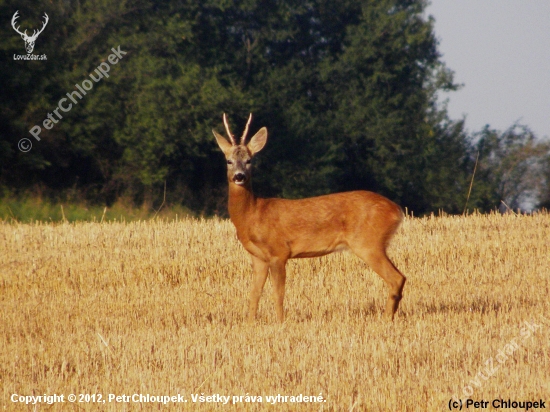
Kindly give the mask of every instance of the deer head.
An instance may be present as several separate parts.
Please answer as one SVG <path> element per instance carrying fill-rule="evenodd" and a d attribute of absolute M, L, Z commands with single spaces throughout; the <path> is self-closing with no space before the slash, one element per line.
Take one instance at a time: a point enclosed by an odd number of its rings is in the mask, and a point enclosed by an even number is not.
<path fill-rule="evenodd" d="M 228 181 L 240 186 L 248 184 L 251 178 L 251 158 L 265 146 L 267 139 L 267 130 L 264 126 L 251 138 L 249 143 L 246 145 L 246 137 L 252 118 L 252 113 L 249 117 L 243 134 L 238 143 L 230 130 L 225 113 L 224 112 L 223 117 L 224 125 L 229 138 L 229 141 L 219 134 L 214 130 L 212 130 L 219 146 L 225 155 L 227 162 L 227 173 Z"/>
<path fill-rule="evenodd" d="M 31 54 L 34 48 L 35 42 L 39 34 L 43 31 L 47 24 L 49 20 L 48 14 L 44 13 L 44 18 L 45 20 L 41 29 L 39 30 L 34 30 L 33 35 L 29 37 L 26 32 L 21 32 L 17 26 L 16 28 L 16 21 L 18 17 L 18 11 L 16 11 L 12 18 L 12 26 L 17 33 L 19 33 L 25 42 L 25 47 L 28 54 Z"/>

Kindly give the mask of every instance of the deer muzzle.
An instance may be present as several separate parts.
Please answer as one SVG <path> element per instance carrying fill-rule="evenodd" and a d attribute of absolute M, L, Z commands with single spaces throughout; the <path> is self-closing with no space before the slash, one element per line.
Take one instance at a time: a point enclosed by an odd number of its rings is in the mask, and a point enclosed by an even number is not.
<path fill-rule="evenodd" d="M 233 177 L 233 179 L 234 183 L 239 184 L 239 185 L 244 184 L 246 180 L 246 176 L 244 173 L 238 172 Z"/>

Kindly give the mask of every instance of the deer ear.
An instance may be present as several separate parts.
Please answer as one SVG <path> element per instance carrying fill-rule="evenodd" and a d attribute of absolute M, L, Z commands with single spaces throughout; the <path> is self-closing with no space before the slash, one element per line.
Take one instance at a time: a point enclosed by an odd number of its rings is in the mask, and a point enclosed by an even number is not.
<path fill-rule="evenodd" d="M 267 139 L 267 128 L 263 127 L 253 136 L 247 145 L 247 147 L 250 151 L 252 155 L 253 155 L 262 150 L 266 143 Z"/>
<path fill-rule="evenodd" d="M 219 134 L 214 130 L 212 130 L 213 133 L 219 146 L 223 152 L 226 156 L 228 155 L 232 147 L 232 145 L 229 141 Z"/>

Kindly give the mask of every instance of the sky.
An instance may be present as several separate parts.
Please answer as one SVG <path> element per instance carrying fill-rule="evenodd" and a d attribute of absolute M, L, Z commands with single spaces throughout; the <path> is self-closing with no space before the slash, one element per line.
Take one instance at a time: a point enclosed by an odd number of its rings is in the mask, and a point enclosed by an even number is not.
<path fill-rule="evenodd" d="M 439 100 L 449 99 L 448 110 L 451 120 L 466 117 L 466 128 L 471 132 L 479 131 L 487 124 L 494 129 L 504 131 L 517 121 L 528 126 L 540 138 L 550 138 L 550 0 L 432 0 L 425 14 L 435 17 L 435 32 L 439 42 L 439 50 L 447 67 L 455 72 L 455 83 L 465 84 L 460 91 L 442 94 Z"/>

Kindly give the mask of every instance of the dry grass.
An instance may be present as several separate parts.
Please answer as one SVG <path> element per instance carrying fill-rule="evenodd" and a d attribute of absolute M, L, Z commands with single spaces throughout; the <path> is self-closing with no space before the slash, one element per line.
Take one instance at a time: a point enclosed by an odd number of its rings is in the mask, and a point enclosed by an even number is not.
<path fill-rule="evenodd" d="M 154 410 L 166 408 L 156 404 L 110 403 L 95 405 L 91 403 L 26 406 L 10 402 L 11 395 L 72 394 L 117 394 L 184 395 L 189 402 L 168 406 L 172 410 L 278 410 L 431 411 L 447 409 L 450 396 L 473 392 L 471 399 L 550 400 L 550 214 L 530 216 L 500 215 L 406 219 L 393 241 L 389 255 L 409 279 L 397 319 L 390 325 L 381 316 L 387 292 L 382 281 L 354 256 L 346 252 L 321 258 L 289 261 L 286 301 L 287 320 L 283 326 L 276 324 L 269 281 L 260 304 L 259 321 L 253 327 L 244 323 L 251 273 L 248 256 L 237 241 L 231 223 L 220 220 L 190 220 L 166 222 L 47 224 L 0 224 L 0 407 L 4 410 Z M 190 394 L 263 395 L 263 404 L 243 403 L 236 406 L 193 402 Z M 283 403 L 267 406 L 265 395 L 320 395 L 327 400 L 322 403 Z M 524 322 L 533 322 L 541 327 L 530 331 Z M 491 357 L 497 370 L 488 375 Z M 498 355 L 512 347 L 513 354 Z"/>

